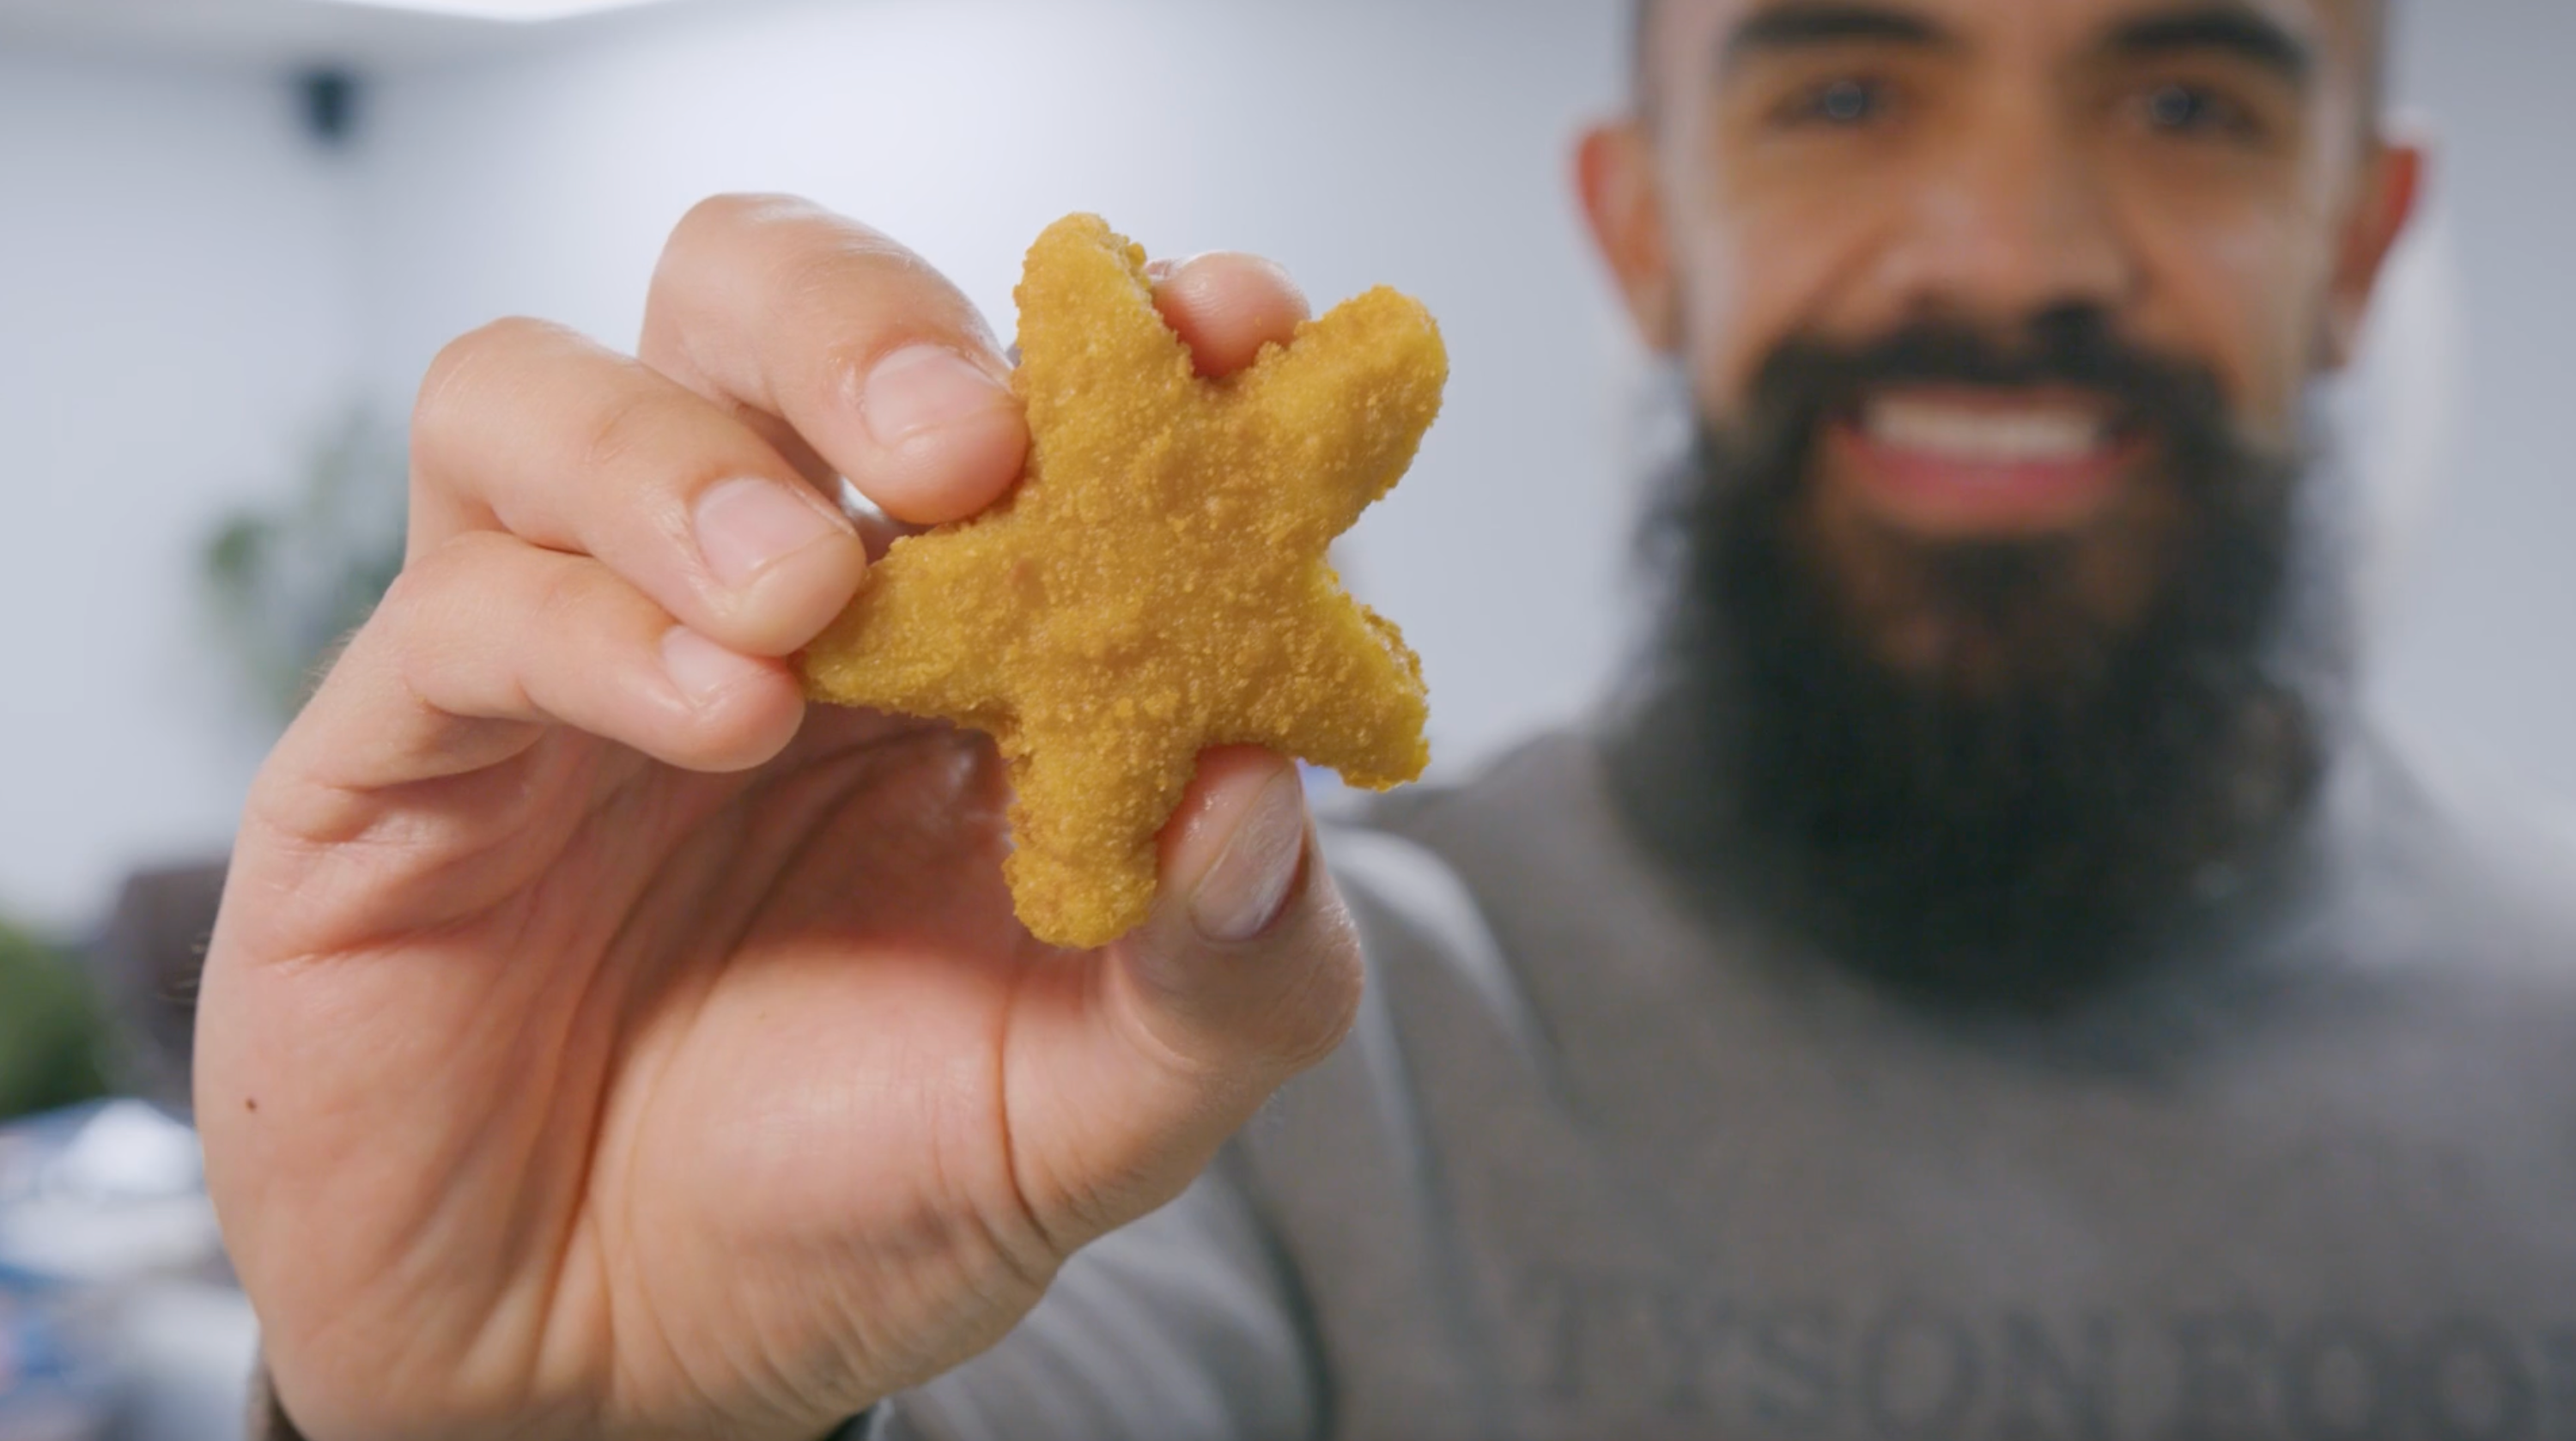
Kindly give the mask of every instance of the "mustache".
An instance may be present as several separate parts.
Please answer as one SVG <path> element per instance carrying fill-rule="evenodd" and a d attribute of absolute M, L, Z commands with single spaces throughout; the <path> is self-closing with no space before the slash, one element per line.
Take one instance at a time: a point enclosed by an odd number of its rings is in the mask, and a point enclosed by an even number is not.
<path fill-rule="evenodd" d="M 1872 393 L 1899 386 L 1952 386 L 1991 389 L 2067 388 L 2091 393 L 2109 402 L 2108 421 L 2117 433 L 2151 435 L 2181 453 L 2171 457 L 2189 468 L 2237 442 L 2224 385 L 2208 365 L 2160 352 L 2126 338 L 2106 311 L 2085 304 L 2047 308 L 2006 332 L 1938 318 L 1913 321 L 1865 343 L 1843 343 L 1811 335 L 1794 337 L 1776 348 L 1755 375 L 1740 422 L 1722 428 L 1751 455 L 1778 457 L 1806 446 L 1827 422 L 1856 421 Z"/>

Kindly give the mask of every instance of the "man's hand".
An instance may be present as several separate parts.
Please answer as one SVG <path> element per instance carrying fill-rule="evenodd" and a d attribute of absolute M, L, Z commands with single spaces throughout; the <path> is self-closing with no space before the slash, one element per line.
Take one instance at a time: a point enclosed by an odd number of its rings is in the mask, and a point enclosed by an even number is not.
<path fill-rule="evenodd" d="M 637 360 L 536 323 L 507 321 L 457 341 L 434 366 L 415 414 L 410 553 L 405 573 L 268 762 L 250 800 L 205 975 L 195 1091 L 213 1191 L 286 1408 L 317 1441 L 472 1436 L 802 1440 L 987 1346 L 1026 1311 L 1073 1248 L 1174 1196 L 1275 1086 L 1338 1042 L 1359 992 L 1356 938 L 1312 845 L 1295 771 L 1263 751 L 1212 752 L 1163 841 L 1159 909 L 1143 931 L 1094 954 L 1049 951 L 1019 929 L 999 878 L 1005 786 L 989 744 L 938 725 L 805 706 L 785 657 L 826 625 L 861 583 L 867 549 L 825 494 L 838 476 L 910 524 L 974 514 L 1020 473 L 1028 437 L 992 338 L 959 294 L 917 257 L 868 229 L 789 201 L 727 198 L 698 207 L 674 233 L 656 276 Z M 1240 368 L 1305 314 L 1294 288 L 1261 261 L 1218 255 L 1163 274 L 1158 302 L 1210 373 Z"/>

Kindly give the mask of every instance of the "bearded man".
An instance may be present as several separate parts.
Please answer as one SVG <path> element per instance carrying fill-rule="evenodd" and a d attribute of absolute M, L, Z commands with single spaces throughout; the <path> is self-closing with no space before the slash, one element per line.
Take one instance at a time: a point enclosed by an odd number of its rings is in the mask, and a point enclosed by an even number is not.
<path fill-rule="evenodd" d="M 2387 18 L 2377 0 L 1663 0 L 1640 13 L 1635 113 L 1583 139 L 1580 197 L 1640 334 L 1688 380 L 1699 438 L 1645 527 L 1666 602 L 1650 654 L 1592 726 L 1536 741 L 1462 786 L 1406 794 L 1316 839 L 1292 768 L 1261 752 L 1212 751 L 1162 846 L 1162 901 L 1144 930 L 1094 954 L 1047 951 L 1016 928 L 999 882 L 1001 774 L 986 743 L 939 727 L 806 709 L 783 660 L 847 602 L 867 552 L 821 488 L 837 476 L 911 523 L 974 514 L 1017 476 L 1028 439 L 994 342 L 955 291 L 885 237 L 791 201 L 707 203 L 671 238 L 634 359 L 519 321 L 458 341 L 422 392 L 410 569 L 263 772 L 237 852 L 202 1004 L 197 1103 L 228 1241 L 266 1326 L 271 1435 L 679 1438 L 2530 1437 L 2576 1434 L 2576 992 L 2565 920 L 2516 854 L 2447 820 L 2353 719 L 2339 539 L 2351 502 L 2310 396 L 2349 353 L 2422 165 L 2378 123 Z M 1157 302 L 1211 373 L 1236 370 L 1304 313 L 1275 268 L 1222 254 L 1160 272 Z"/>

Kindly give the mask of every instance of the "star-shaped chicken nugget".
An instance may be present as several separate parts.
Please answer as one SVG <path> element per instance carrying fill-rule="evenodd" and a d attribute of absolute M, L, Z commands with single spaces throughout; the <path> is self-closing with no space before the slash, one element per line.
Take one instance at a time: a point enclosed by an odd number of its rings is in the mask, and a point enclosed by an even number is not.
<path fill-rule="evenodd" d="M 1420 665 L 1393 625 L 1346 595 L 1326 560 L 1327 545 L 1401 477 L 1437 411 L 1448 364 L 1435 324 L 1418 303 L 1383 288 L 1344 303 L 1225 380 L 1197 377 L 1187 348 L 1154 309 L 1142 251 L 1090 215 L 1053 224 L 1032 246 L 1019 290 L 1021 363 L 1014 380 L 1034 441 L 1024 478 L 1010 497 L 980 516 L 895 542 L 848 609 L 802 656 L 809 692 L 824 700 L 958 722 L 995 736 L 1015 787 L 1007 875 L 1020 919 L 1041 939 L 1068 947 L 1105 944 L 1145 919 L 1156 887 L 1155 836 L 1173 812 L 1203 748 L 1249 742 L 1331 767 L 1354 785 L 1380 790 L 1416 778 L 1427 760 Z"/>

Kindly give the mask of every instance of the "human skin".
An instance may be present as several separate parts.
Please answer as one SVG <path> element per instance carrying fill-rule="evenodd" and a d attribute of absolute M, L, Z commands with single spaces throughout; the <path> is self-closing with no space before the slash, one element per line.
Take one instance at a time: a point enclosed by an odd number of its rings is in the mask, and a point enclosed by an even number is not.
<path fill-rule="evenodd" d="M 408 567 L 262 770 L 247 809 L 201 995 L 196 1101 L 213 1195 L 285 1409 L 315 1441 L 392 1437 L 809 1438 L 987 1345 L 1028 1308 L 1073 1248 L 1175 1195 L 1275 1086 L 1337 1043 L 1358 997 L 1356 938 L 1312 843 L 1295 771 L 1266 751 L 1211 751 L 1160 844 L 1162 899 L 1142 930 L 1100 952 L 1052 952 L 1017 927 L 1000 876 L 1005 788 L 989 744 L 936 725 L 805 704 L 785 659 L 838 613 L 866 570 L 865 543 L 819 490 L 840 474 L 905 522 L 972 514 L 1015 479 L 1028 441 L 996 345 L 953 287 L 882 235 L 793 201 L 729 197 L 698 207 L 670 238 L 633 360 L 533 321 L 503 321 L 450 346 L 426 380 L 416 416 Z M 1304 317 L 1304 302 L 1275 267 L 1220 255 L 1163 274 L 1157 302 L 1212 374 L 1237 370 Z"/>
<path fill-rule="evenodd" d="M 1923 319 L 1971 328 L 2009 352 L 2046 311 L 2093 308 L 2132 346 L 2207 369 L 2246 442 L 2283 450 L 2297 443 L 2300 398 L 2315 375 L 2348 360 L 2372 286 L 2415 201 L 2422 158 L 2382 135 L 2375 113 L 2376 12 L 2366 0 L 1872 0 L 1829 4 L 1659 0 L 1647 32 L 1639 110 L 1584 136 L 1576 165 L 1586 212 L 1642 338 L 1684 368 L 1700 413 L 1721 422 L 1742 416 L 1760 365 L 1793 337 L 1862 346 Z M 2114 629 L 2143 612 L 2165 570 L 2158 553 L 2180 533 L 2182 501 L 2147 449 L 2108 436 L 2050 468 L 1977 462 L 1974 424 L 2086 421 L 2109 413 L 2109 396 L 1954 386 L 1871 396 L 1969 424 L 1970 440 L 1931 450 L 1845 423 L 1830 429 L 1800 500 L 1804 529 L 1866 639 L 1892 667 L 1975 682 L 1978 662 L 1917 585 L 1914 557 L 1952 542 L 2051 541 L 2075 556 L 2073 601 Z M 2264 52 L 2264 36 L 2286 40 L 2300 62 Z"/>
<path fill-rule="evenodd" d="M 691 215 L 659 268 L 637 361 L 523 320 L 466 337 L 432 371 L 416 419 L 412 565 L 263 770 L 247 813 L 201 999 L 197 1107 L 216 1201 L 286 1408 L 317 1441 L 507 1435 L 796 1441 L 970 1355 L 1026 1311 L 1068 1250 L 1178 1191 L 1269 1091 L 1341 1036 L 1359 984 L 1350 924 L 1307 847 L 1292 771 L 1258 752 L 1212 755 L 1163 844 L 1163 906 L 1141 934 L 1097 955 L 1044 954 L 1018 935 L 997 877 L 1001 793 L 989 751 L 937 728 L 803 708 L 783 661 L 853 594 L 866 562 L 816 489 L 836 472 L 915 523 L 972 514 L 1010 483 L 1027 437 L 996 389 L 918 383 L 941 367 L 876 362 L 916 338 L 999 377 L 994 345 L 951 286 L 882 236 L 785 201 L 728 199 Z M 2415 161 L 2364 124 L 2359 13 L 2341 0 L 2266 0 L 2257 9 L 2314 42 L 2318 63 L 2294 95 L 2226 55 L 2106 66 L 2095 42 L 2136 0 L 1879 0 L 1954 43 L 1814 45 L 1721 70 L 1713 52 L 1752 0 L 1665 0 L 1652 123 L 1604 126 L 1582 145 L 1583 201 L 1643 334 L 1686 363 L 1704 408 L 1729 414 L 1764 354 L 1795 332 L 1863 339 L 1922 312 L 2006 328 L 2070 296 L 2109 305 L 2129 335 L 2210 364 L 2244 425 L 2285 436 L 2303 379 L 2348 351 L 2368 289 L 2413 197 Z M 2104 611 L 2135 605 L 2136 543 L 2164 523 L 2144 470 L 2037 486 L 2019 511 L 1971 501 L 1958 475 L 1896 485 L 1856 464 L 1820 475 L 1816 504 L 1846 584 L 1885 586 L 1906 546 L 1966 533 L 2063 528 L 2094 548 Z M 1276 271 L 1228 256 L 1168 277 L 1161 303 L 1209 371 L 1236 369 L 1304 312 Z M 2141 82 L 2168 69 L 2259 108 L 2279 126 L 2246 147 L 2136 125 Z M 1817 128 L 1784 119 L 1837 70 L 1906 102 L 1885 123 Z M 1881 644 L 1918 665 L 1944 654 L 1897 586 Z M 922 410 L 913 429 L 866 382 L 909 372 Z M 2077 401 L 2010 396 L 1930 398 L 1953 409 Z"/>

